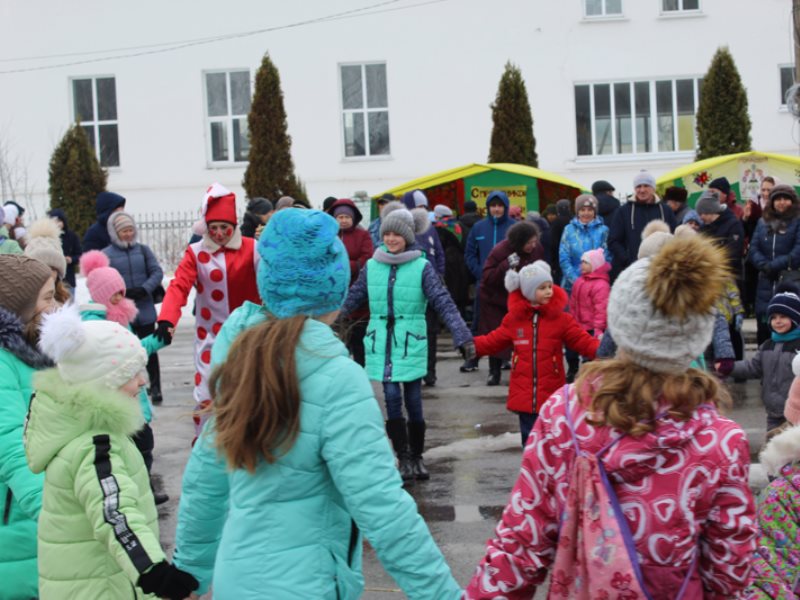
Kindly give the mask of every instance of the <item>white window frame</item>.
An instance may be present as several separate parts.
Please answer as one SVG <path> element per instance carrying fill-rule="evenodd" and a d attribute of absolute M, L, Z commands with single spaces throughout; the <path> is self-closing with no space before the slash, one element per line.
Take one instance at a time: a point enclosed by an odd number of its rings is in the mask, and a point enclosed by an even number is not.
<path fill-rule="evenodd" d="M 694 148 L 687 150 L 679 150 L 677 81 L 689 79 L 693 81 L 693 99 L 695 110 L 695 119 L 699 105 L 699 82 L 703 75 L 688 75 L 643 79 L 606 80 L 583 82 L 578 81 L 573 83 L 573 119 L 576 147 L 575 162 L 615 161 L 635 159 L 656 159 L 662 157 L 671 158 L 694 155 L 697 147 L 697 139 L 696 126 L 694 133 Z M 596 154 L 596 126 L 594 90 L 595 85 L 610 85 L 610 90 L 611 154 Z M 630 88 L 632 126 L 631 131 L 631 145 L 634 152 L 624 153 L 618 152 L 618 146 L 616 122 L 616 108 L 614 98 L 614 85 L 628 83 Z M 672 90 L 673 146 L 677 150 L 667 151 L 658 150 L 659 139 L 656 88 L 656 83 L 661 81 L 670 81 Z M 650 121 L 649 125 L 652 151 L 637 152 L 638 141 L 637 137 L 635 103 L 635 83 L 648 82 L 650 114 Z M 592 154 L 577 154 L 577 130 L 575 96 L 574 89 L 579 86 L 589 86 L 590 120 L 590 139 Z"/>
<path fill-rule="evenodd" d="M 780 96 L 780 105 L 779 105 L 782 110 L 787 110 L 787 106 L 784 94 L 782 88 L 782 71 L 787 68 L 792 70 L 794 80 L 794 72 L 795 68 L 794 64 L 788 63 L 778 65 L 778 89 Z"/>
<path fill-rule="evenodd" d="M 112 74 L 100 75 L 73 76 L 68 79 L 70 104 L 70 111 L 73 123 L 77 122 L 79 118 L 75 111 L 74 82 L 77 81 L 90 80 L 92 83 L 92 107 L 94 118 L 92 121 L 80 121 L 81 127 L 91 127 L 94 133 L 93 140 L 93 147 L 98 161 L 104 169 L 116 170 L 120 168 L 122 163 L 120 145 L 119 107 L 116 101 L 116 76 Z M 116 119 L 112 120 L 99 120 L 98 104 L 97 83 L 97 79 L 114 79 L 115 91 L 115 105 Z M 101 162 L 99 127 L 102 125 L 117 125 L 117 152 L 119 159 L 119 164 L 113 165 L 103 166 Z"/>
<path fill-rule="evenodd" d="M 598 15 L 589 15 L 587 11 L 587 0 L 581 0 L 583 19 L 588 21 L 601 20 L 613 20 L 624 19 L 624 0 L 620 0 L 620 12 L 616 13 L 608 13 L 607 8 L 607 4 L 608 0 L 601 0 L 602 4 L 602 12 Z"/>
<path fill-rule="evenodd" d="M 340 132 L 342 160 L 348 162 L 387 160 L 392 160 L 391 147 L 391 116 L 388 81 L 389 77 L 387 60 L 373 60 L 369 61 L 343 62 L 337 64 L 338 89 L 340 124 Z M 374 108 L 367 108 L 366 67 L 370 65 L 383 65 L 386 73 L 387 91 L 386 89 L 387 98 L 386 107 Z M 346 142 L 344 130 L 344 114 L 364 113 L 365 156 L 347 156 L 346 151 Z M 386 112 L 389 130 L 389 152 L 385 154 L 369 154 L 369 120 L 366 115 L 371 112 Z M 361 70 L 362 93 L 363 107 L 355 109 L 345 109 L 343 105 L 343 92 L 342 67 L 359 66 Z"/>
<path fill-rule="evenodd" d="M 230 83 L 231 73 L 247 72 L 250 85 L 250 94 L 251 104 L 254 91 L 254 85 L 250 68 L 246 67 L 239 68 L 211 69 L 202 71 L 202 80 L 204 116 L 204 136 L 206 140 L 206 149 L 207 163 L 209 167 L 243 166 L 249 164 L 249 149 L 248 153 L 248 160 L 235 160 L 233 120 L 244 117 L 246 121 L 249 115 L 232 114 L 232 87 Z M 224 73 L 226 77 L 226 98 L 228 114 L 223 116 L 209 116 L 208 111 L 208 96 L 207 75 Z M 212 143 L 211 126 L 213 122 L 226 122 L 226 130 L 229 158 L 225 160 L 214 160 Z"/>
<path fill-rule="evenodd" d="M 678 17 L 697 16 L 703 14 L 702 7 L 702 0 L 698 0 L 698 9 L 688 9 L 684 8 L 684 4 L 685 0 L 678 0 L 679 6 L 676 10 L 668 10 L 664 8 L 664 4 L 665 0 L 658 0 L 659 4 L 659 12 L 662 17 Z"/>

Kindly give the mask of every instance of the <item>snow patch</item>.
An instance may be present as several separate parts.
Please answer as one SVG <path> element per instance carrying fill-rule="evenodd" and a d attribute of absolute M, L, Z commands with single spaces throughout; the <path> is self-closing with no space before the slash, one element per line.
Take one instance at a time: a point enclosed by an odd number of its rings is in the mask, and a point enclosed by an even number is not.
<path fill-rule="evenodd" d="M 428 459 L 462 458 L 466 454 L 505 451 L 513 448 L 517 448 L 521 450 L 519 433 L 507 432 L 497 436 L 485 436 L 477 438 L 462 439 L 443 446 L 432 448 L 426 451 L 424 457 Z"/>

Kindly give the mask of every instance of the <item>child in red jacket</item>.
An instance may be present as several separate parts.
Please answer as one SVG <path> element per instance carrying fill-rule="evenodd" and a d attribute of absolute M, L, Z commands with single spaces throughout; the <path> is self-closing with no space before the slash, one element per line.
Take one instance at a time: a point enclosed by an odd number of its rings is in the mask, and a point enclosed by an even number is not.
<path fill-rule="evenodd" d="M 543 404 L 552 394 L 565 385 L 563 346 L 589 358 L 594 358 L 599 344 L 598 340 L 587 334 L 569 313 L 564 312 L 568 298 L 563 289 L 554 285 L 549 265 L 543 261 L 537 261 L 517 271 L 509 270 L 506 275 L 505 284 L 510 293 L 508 303 L 509 311 L 498 328 L 488 334 L 474 338 L 477 355 L 493 355 L 513 346 L 512 364 L 507 409 L 518 414 L 523 448 Z"/>
<path fill-rule="evenodd" d="M 603 249 L 589 250 L 583 254 L 580 267 L 581 274 L 573 285 L 569 303 L 570 312 L 581 327 L 599 340 L 606 329 L 607 315 L 607 308 L 610 291 L 609 275 L 610 265 L 606 261 Z"/>

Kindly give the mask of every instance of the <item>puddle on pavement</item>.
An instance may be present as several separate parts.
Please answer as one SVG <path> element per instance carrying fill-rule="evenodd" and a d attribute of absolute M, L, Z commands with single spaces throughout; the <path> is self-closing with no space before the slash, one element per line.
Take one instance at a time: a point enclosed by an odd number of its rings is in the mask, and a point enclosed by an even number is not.
<path fill-rule="evenodd" d="M 418 507 L 419 512 L 426 522 L 446 522 L 469 523 L 488 521 L 496 521 L 500 518 L 505 507 L 501 506 L 452 505 L 437 505 L 419 504 Z"/>

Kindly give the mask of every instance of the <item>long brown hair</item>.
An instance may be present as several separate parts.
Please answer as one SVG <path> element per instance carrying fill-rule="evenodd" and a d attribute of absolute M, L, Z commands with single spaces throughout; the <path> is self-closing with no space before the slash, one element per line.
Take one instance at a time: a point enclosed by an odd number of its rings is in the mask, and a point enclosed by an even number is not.
<path fill-rule="evenodd" d="M 290 450 L 299 434 L 300 418 L 300 395 L 295 362 L 295 350 L 307 317 L 296 316 L 286 319 L 269 318 L 264 322 L 241 333 L 234 342 L 224 363 L 215 369 L 208 384 L 212 394 L 216 445 L 232 468 L 243 468 L 252 473 L 262 458 L 270 463 L 276 461 L 279 452 Z"/>
<path fill-rule="evenodd" d="M 731 398 L 727 390 L 712 376 L 703 371 L 692 368 L 681 374 L 667 374 L 654 372 L 628 361 L 624 357 L 608 360 L 599 360 L 583 365 L 575 386 L 583 400 L 588 402 L 588 408 L 592 414 L 586 419 L 591 425 L 600 426 L 607 425 L 636 437 L 641 436 L 655 429 L 654 419 L 659 405 L 666 405 L 669 416 L 682 420 L 688 420 L 695 409 L 706 402 L 722 408 L 731 407 Z"/>

